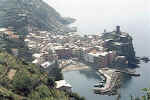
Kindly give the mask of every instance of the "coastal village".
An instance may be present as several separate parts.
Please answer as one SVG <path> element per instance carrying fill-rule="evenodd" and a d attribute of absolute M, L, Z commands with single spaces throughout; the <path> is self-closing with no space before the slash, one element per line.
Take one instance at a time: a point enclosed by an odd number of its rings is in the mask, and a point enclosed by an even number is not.
<path fill-rule="evenodd" d="M 40 67 L 45 70 L 48 71 L 52 70 L 55 66 L 63 70 L 68 68 L 68 70 L 72 70 L 85 69 L 89 67 L 87 66 L 91 66 L 94 70 L 95 69 L 106 78 L 105 81 L 106 85 L 101 88 L 97 87 L 98 88 L 94 88 L 94 90 L 104 92 L 104 93 L 109 91 L 110 92 L 115 85 L 114 79 L 115 80 L 119 80 L 118 76 L 120 75 L 118 70 L 110 69 L 114 67 L 118 67 L 120 66 L 116 64 L 121 64 L 128 65 L 128 59 L 124 56 L 120 54 L 120 51 L 116 51 L 121 48 L 130 49 L 128 45 L 133 45 L 130 43 L 126 43 L 129 36 L 129 34 L 124 32 L 121 32 L 120 27 L 121 26 L 117 26 L 115 30 L 115 31 L 110 32 L 106 32 L 104 29 L 104 33 L 100 33 L 96 35 L 78 35 L 77 32 L 71 32 L 67 34 L 59 34 L 51 33 L 47 31 L 43 31 L 31 30 L 24 40 L 26 44 L 32 53 L 33 58 L 34 58 L 32 62 Z M 1 36 L 10 39 L 18 39 L 20 35 L 15 35 L 14 31 L 13 33 L 13 28 L 0 28 Z M 64 80 L 59 80 L 61 81 L 56 81 L 56 88 L 70 92 L 72 87 Z M 114 49 L 108 48 L 109 45 L 109 47 L 114 46 L 113 48 L 117 48 L 116 50 Z M 12 50 L 17 56 L 17 50 Z M 73 64 L 74 62 L 74 66 L 68 66 L 72 64 Z M 118 39 L 114 40 L 114 37 L 116 38 Z"/>
<path fill-rule="evenodd" d="M 33 57 L 35 58 L 33 62 L 34 63 L 40 65 L 44 68 L 47 68 L 53 64 L 53 62 L 58 61 L 58 62 L 62 61 L 61 64 L 66 58 L 66 64 L 68 59 L 68 64 L 70 59 L 75 58 L 79 59 L 85 62 L 86 63 L 92 64 L 97 67 L 94 68 L 100 68 L 107 67 L 112 64 L 112 62 L 116 59 L 117 55 L 116 51 L 108 51 L 106 47 L 105 49 L 105 45 L 111 40 L 103 40 L 101 36 L 101 34 L 97 35 L 86 35 L 82 36 L 72 32 L 72 33 L 65 34 L 61 35 L 57 35 L 44 31 L 38 31 L 40 32 L 30 33 L 29 34 L 24 41 L 28 45 L 29 49 L 33 51 Z M 118 28 L 117 32 L 113 32 L 116 34 L 120 33 Z M 118 42 L 115 42 L 116 45 L 122 45 Z M 125 58 L 123 56 L 119 58 Z M 123 35 L 121 35 L 125 37 L 127 36 Z M 59 66 L 61 67 L 65 66 L 63 65 L 64 66 Z"/>
<path fill-rule="evenodd" d="M 148 26 L 147 8 L 147 1 L 134 1 L 130 2 L 125 0 L 120 2 L 116 1 L 109 2 L 105 1 L 70 1 L 64 1 L 38 0 L 1 0 L 0 3 L 0 100 L 102 100 L 146 100 L 150 99 L 149 77 L 150 64 L 148 63 L 150 60 L 149 46 L 145 46 L 145 41 L 149 40 L 147 33 Z M 143 12 L 139 17 L 139 11 Z M 112 27 L 116 23 L 117 25 Z M 78 21 L 74 23 L 77 19 Z"/>

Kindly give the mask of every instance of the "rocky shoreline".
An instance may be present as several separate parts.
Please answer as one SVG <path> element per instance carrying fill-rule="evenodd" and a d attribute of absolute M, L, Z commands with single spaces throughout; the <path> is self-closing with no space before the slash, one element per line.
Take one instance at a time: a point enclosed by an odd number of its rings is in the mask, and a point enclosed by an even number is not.
<path fill-rule="evenodd" d="M 137 59 L 139 62 L 143 62 L 148 63 L 150 60 L 150 58 L 145 56 L 143 57 L 137 57 Z"/>

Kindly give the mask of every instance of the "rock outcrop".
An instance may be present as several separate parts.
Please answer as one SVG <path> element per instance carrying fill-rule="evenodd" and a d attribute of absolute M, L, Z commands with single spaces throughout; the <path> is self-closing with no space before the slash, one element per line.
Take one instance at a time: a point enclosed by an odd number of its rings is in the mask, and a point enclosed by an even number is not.
<path fill-rule="evenodd" d="M 127 33 L 123 32 L 122 33 L 119 29 L 119 33 L 117 30 L 112 32 L 107 33 L 105 32 L 102 37 L 105 42 L 104 45 L 104 47 L 108 49 L 109 50 L 114 50 L 116 51 L 118 56 L 125 56 L 125 57 L 127 60 L 129 64 L 133 64 L 137 62 L 134 49 L 132 41 L 132 37 Z"/>

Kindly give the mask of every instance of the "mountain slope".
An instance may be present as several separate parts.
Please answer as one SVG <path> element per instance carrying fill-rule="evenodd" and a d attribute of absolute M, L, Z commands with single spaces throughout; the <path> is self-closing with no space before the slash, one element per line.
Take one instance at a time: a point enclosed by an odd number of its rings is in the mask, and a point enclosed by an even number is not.
<path fill-rule="evenodd" d="M 61 17 L 59 13 L 54 9 L 47 4 L 41 0 L 5 0 L 1 0 L 0 3 L 0 26 L 5 27 L 15 27 L 15 29 L 19 32 L 28 33 L 25 31 L 27 31 L 32 28 L 37 28 L 40 30 L 47 30 L 52 32 L 59 33 L 69 32 L 71 29 L 66 26 L 67 25 L 73 22 L 74 22 L 74 20 L 70 21 L 70 18 L 65 18 Z"/>
<path fill-rule="evenodd" d="M 63 92 L 59 91 L 54 88 L 54 83 L 53 79 L 55 79 L 55 77 L 52 78 L 48 76 L 48 74 L 42 71 L 36 66 L 32 64 L 28 63 L 27 63 L 24 61 L 22 61 L 4 51 L 0 51 L 0 100 L 60 100 L 61 97 L 61 100 L 68 100 L 68 96 Z"/>

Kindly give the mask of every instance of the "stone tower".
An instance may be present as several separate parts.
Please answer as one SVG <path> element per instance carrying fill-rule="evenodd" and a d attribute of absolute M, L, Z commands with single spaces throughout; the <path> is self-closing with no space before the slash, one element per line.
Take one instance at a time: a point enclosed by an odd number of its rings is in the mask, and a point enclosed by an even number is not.
<path fill-rule="evenodd" d="M 116 26 L 116 33 L 119 34 L 121 33 L 120 28 L 120 26 Z"/>

